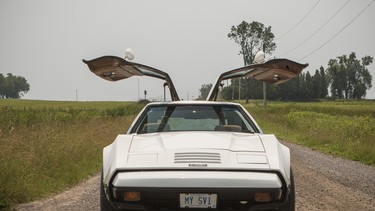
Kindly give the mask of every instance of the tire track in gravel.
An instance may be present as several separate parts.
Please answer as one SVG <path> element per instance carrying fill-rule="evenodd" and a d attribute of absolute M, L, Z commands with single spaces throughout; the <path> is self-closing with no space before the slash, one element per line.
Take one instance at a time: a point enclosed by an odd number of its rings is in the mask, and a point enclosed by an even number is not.
<path fill-rule="evenodd" d="M 375 167 L 371 166 L 367 166 L 356 162 L 334 157 L 317 152 L 302 146 L 286 142 L 281 142 L 291 149 L 292 159 L 292 165 L 296 186 L 296 210 L 302 211 L 321 210 L 375 210 Z M 100 174 L 97 174 L 79 185 L 53 197 L 17 206 L 16 209 L 21 211 L 52 210 L 99 210 L 99 186 Z"/>

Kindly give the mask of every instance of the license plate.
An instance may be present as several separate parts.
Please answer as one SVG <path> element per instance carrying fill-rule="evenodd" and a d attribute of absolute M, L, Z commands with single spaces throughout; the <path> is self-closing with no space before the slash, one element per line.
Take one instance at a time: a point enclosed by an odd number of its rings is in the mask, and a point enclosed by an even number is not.
<path fill-rule="evenodd" d="M 180 196 L 180 207 L 183 208 L 216 208 L 217 202 L 217 194 L 201 193 L 181 193 Z"/>

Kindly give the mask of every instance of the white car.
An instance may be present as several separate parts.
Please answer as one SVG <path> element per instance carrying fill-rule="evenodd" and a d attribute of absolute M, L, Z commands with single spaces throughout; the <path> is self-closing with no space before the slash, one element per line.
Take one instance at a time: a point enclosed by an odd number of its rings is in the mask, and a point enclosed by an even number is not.
<path fill-rule="evenodd" d="M 293 176 L 290 164 L 290 153 L 288 148 L 280 143 L 274 135 L 266 135 L 247 111 L 240 104 L 227 102 L 215 102 L 222 80 L 246 76 L 273 83 L 279 83 L 290 79 L 303 70 L 306 66 L 284 59 L 272 60 L 262 64 L 252 65 L 223 73 L 213 87 L 206 101 L 180 101 L 168 74 L 152 67 L 130 62 L 118 57 L 107 56 L 89 61 L 83 60 L 95 74 L 107 80 L 115 81 L 137 75 L 146 75 L 165 80 L 171 92 L 172 102 L 160 102 L 147 104 L 136 118 L 126 133 L 118 135 L 114 142 L 103 149 L 103 162 L 100 197 L 101 210 L 114 210 L 118 209 L 131 210 L 200 210 L 204 209 L 219 210 L 295 210 L 295 194 Z"/>

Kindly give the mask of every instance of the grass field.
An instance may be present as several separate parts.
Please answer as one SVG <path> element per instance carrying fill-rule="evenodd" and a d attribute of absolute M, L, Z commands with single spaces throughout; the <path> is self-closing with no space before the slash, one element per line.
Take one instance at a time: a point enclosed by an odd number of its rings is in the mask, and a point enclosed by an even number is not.
<path fill-rule="evenodd" d="M 133 119 L 143 106 L 135 103 L 119 102 L 68 102 L 0 99 L 0 209 L 9 209 L 16 204 L 35 200 L 61 191 L 78 183 L 101 170 L 102 148 L 111 143 L 118 133 L 125 133 Z M 270 102 L 267 109 L 263 108 L 260 101 L 244 104 L 266 133 L 275 133 L 279 138 L 307 146 L 324 152 L 373 165 L 375 164 L 375 149 L 374 145 L 375 129 L 375 101 L 334 101 L 307 103 L 288 103 Z"/>
<path fill-rule="evenodd" d="M 374 144 L 375 132 L 375 101 L 332 101 L 320 102 L 298 103 L 285 103 L 271 102 L 265 110 L 260 101 L 244 105 L 254 117 L 263 129 L 265 133 L 274 133 L 278 138 L 301 144 L 326 153 L 365 163 L 371 165 L 375 165 L 375 148 Z"/>
<path fill-rule="evenodd" d="M 118 133 L 125 133 L 132 120 L 143 106 L 135 103 L 113 102 L 60 102 L 17 100 L 8 100 L 0 99 L 0 106 L 0 209 L 10 209 L 13 205 L 34 200 L 61 191 L 66 188 L 73 186 L 91 175 L 100 171 L 103 147 L 111 143 Z"/>

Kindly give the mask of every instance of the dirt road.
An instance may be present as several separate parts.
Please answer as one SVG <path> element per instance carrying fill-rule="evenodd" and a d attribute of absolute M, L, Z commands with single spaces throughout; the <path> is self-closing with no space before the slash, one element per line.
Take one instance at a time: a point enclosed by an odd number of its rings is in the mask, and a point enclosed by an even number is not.
<path fill-rule="evenodd" d="M 296 186 L 296 209 L 299 210 L 359 210 L 375 210 L 375 168 L 370 166 L 363 165 L 357 162 L 332 157 L 309 149 L 298 145 L 282 142 L 291 149 L 292 157 L 292 166 L 295 178 Z M 100 175 L 98 174 L 81 184 L 56 196 L 46 199 L 26 204 L 19 205 L 16 210 L 99 210 L 99 183 Z"/>

